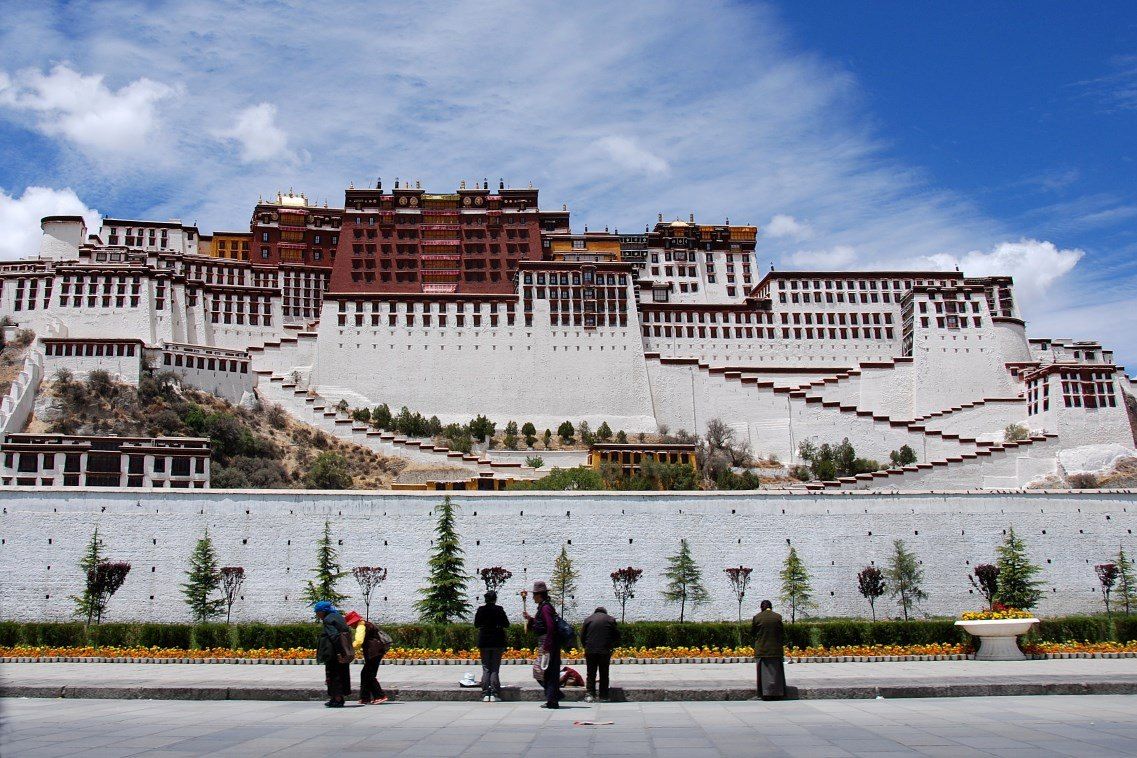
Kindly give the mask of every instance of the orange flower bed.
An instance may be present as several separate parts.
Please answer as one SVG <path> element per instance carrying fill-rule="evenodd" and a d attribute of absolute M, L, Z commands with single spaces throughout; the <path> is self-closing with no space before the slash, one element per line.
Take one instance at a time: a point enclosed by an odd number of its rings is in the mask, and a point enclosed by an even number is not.
<path fill-rule="evenodd" d="M 993 610 L 969 611 L 961 613 L 961 619 L 965 621 L 980 620 L 1009 620 L 1033 618 L 1035 615 L 1030 612 L 1008 607 L 1003 607 Z"/>
<path fill-rule="evenodd" d="M 307 660 L 315 659 L 315 650 L 310 648 L 236 650 L 227 648 L 189 650 L 173 648 L 145 647 L 80 647 L 17 646 L 0 648 L 0 658 L 57 658 L 172 659 L 202 660 L 206 659 Z M 786 657 L 791 659 L 847 657 L 948 656 L 965 655 L 973 652 L 970 646 L 951 643 L 935 643 L 914 645 L 863 645 L 857 646 L 786 648 Z M 749 646 L 736 647 L 689 647 L 617 648 L 613 655 L 616 660 L 650 660 L 751 658 L 754 650 Z M 1096 653 L 1137 653 L 1137 640 L 1124 643 L 1067 641 L 1063 643 L 1041 642 L 1023 646 L 1027 654 Z M 477 650 L 462 650 L 394 647 L 387 653 L 386 661 L 454 660 L 475 661 L 480 657 Z M 516 648 L 505 650 L 504 660 L 521 661 L 534 660 L 537 655 L 537 649 Z M 565 659 L 583 658 L 583 651 L 575 649 L 564 654 Z"/>
<path fill-rule="evenodd" d="M 1038 642 L 1022 646 L 1025 653 L 1033 654 L 1078 653 L 1137 653 L 1137 640 L 1122 643 L 1114 642 L 1107 642 L 1069 641 L 1061 643 L 1049 642 Z"/>

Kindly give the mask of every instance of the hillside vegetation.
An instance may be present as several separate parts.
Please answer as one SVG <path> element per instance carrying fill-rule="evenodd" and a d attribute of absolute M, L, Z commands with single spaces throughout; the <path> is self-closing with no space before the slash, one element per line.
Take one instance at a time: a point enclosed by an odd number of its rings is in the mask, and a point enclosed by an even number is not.
<path fill-rule="evenodd" d="M 138 387 L 115 381 L 104 371 L 93 371 L 85 381 L 75 380 L 68 371 L 60 371 L 42 384 L 35 417 L 27 431 L 70 434 L 108 434 L 124 436 L 174 436 L 209 437 L 212 442 L 212 488 L 257 488 L 370 489 L 385 488 L 407 463 L 401 459 L 381 456 L 362 446 L 343 441 L 292 419 L 280 406 L 237 407 L 210 394 L 180 385 L 174 375 L 166 373 L 144 375 Z"/>

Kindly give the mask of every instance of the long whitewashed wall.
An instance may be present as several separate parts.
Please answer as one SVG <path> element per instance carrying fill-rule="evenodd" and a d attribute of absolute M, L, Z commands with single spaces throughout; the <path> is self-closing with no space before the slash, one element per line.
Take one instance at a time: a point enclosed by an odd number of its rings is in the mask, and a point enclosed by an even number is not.
<path fill-rule="evenodd" d="M 1097 611 L 1101 601 L 1093 566 L 1115 556 L 1119 545 L 1137 553 L 1137 493 L 856 493 L 800 494 L 764 492 L 636 495 L 624 493 L 457 493 L 457 523 L 469 570 L 501 564 L 515 574 L 501 596 L 512 619 L 519 616 L 518 590 L 537 579 L 548 579 L 554 558 L 564 544 L 580 573 L 574 621 L 599 604 L 614 608 L 609 572 L 629 564 L 645 570 L 628 618 L 677 619 L 678 609 L 661 598 L 666 558 L 676 552 L 681 538 L 688 539 L 713 601 L 694 612 L 695 619 L 734 618 L 736 607 L 722 568 L 743 564 L 755 569 L 743 612 L 750 614 L 761 598 L 778 596 L 777 573 L 791 543 L 811 570 L 819 615 L 867 615 L 867 607 L 856 591 L 856 572 L 869 562 L 884 566 L 895 539 L 902 539 L 921 559 L 929 598 L 920 608 L 925 614 L 950 615 L 982 605 L 965 578 L 975 563 L 990 562 L 1006 528 L 1014 526 L 1043 570 L 1045 597 L 1038 611 L 1043 614 Z M 0 525 L 0 575 L 5 576 L 0 611 L 2 619 L 59 619 L 68 616 L 82 577 L 76 565 L 96 525 L 111 559 L 131 562 L 131 575 L 110 604 L 108 620 L 188 620 L 180 586 L 194 542 L 208 527 L 221 564 L 244 566 L 248 578 L 234 613 L 239 620 L 289 621 L 305 618 L 309 611 L 299 598 L 314 562 L 316 541 L 328 520 L 344 569 L 359 565 L 385 565 L 391 573 L 374 600 L 371 617 L 387 621 L 411 621 L 417 589 L 423 585 L 440 496 L 436 493 L 354 493 L 107 490 L 103 491 L 7 490 Z M 358 595 L 350 575 L 342 580 L 340 590 Z M 886 597 L 877 612 L 896 613 Z"/>
<path fill-rule="evenodd" d="M 589 422 L 594 429 L 606 420 L 612 428 L 632 432 L 657 430 L 650 403 L 647 372 L 637 323 L 631 318 L 627 327 L 609 327 L 587 330 L 577 327 L 550 327 L 547 302 L 537 300 L 532 327 L 519 324 L 507 327 L 504 311 L 498 326 L 489 326 L 489 311 L 483 305 L 482 326 L 454 327 L 453 305 L 448 327 L 407 327 L 337 326 L 337 302 L 326 301 L 318 331 L 317 362 L 311 382 L 320 395 L 334 402 L 344 397 L 353 405 L 387 403 L 393 410 L 405 405 L 426 415 L 437 415 L 443 423 L 464 422 L 481 413 L 500 423 L 532 421 L 539 429 L 555 429 L 564 420 Z"/>

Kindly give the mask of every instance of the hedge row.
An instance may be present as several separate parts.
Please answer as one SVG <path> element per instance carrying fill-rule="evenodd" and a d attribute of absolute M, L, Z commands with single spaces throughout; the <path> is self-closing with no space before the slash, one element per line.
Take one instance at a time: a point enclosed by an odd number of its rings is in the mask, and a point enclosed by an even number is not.
<path fill-rule="evenodd" d="M 205 624 L 109 623 L 88 627 L 80 623 L 31 622 L 0 622 L 0 646 L 26 645 L 63 647 L 80 646 L 156 647 L 190 649 L 221 647 L 235 649 L 314 647 L 319 627 L 314 623 L 270 624 Z M 967 636 L 949 620 L 886 621 L 832 620 L 786 624 L 786 647 L 861 645 L 893 645 L 966 642 Z M 733 622 L 632 622 L 621 625 L 623 645 L 638 647 L 733 647 L 738 641 L 739 627 Z M 1072 640 L 1096 642 L 1137 640 L 1137 616 L 1109 618 L 1102 616 L 1070 616 L 1044 620 L 1039 630 L 1030 634 L 1030 640 L 1062 642 Z M 402 624 L 384 626 L 399 647 L 438 649 L 473 649 L 476 645 L 476 632 L 469 624 Z M 518 624 L 507 630 L 510 647 L 532 647 L 535 639 Z M 747 645 L 749 634 L 744 625 L 742 640 Z"/>

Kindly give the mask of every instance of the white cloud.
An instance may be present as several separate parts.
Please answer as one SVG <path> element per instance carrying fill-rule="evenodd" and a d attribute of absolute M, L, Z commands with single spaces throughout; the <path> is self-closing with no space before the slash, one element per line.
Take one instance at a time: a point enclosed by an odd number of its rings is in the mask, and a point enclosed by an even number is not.
<path fill-rule="evenodd" d="M 1017 297 L 1024 303 L 1036 302 L 1060 279 L 1070 272 L 1086 254 L 1082 249 L 1061 249 L 1051 242 L 1031 239 L 1022 239 L 1016 242 L 1001 242 L 987 252 L 974 250 L 960 256 L 945 254 L 932 255 L 915 263 L 916 267 L 930 267 L 936 269 L 949 270 L 957 266 L 968 276 L 1010 275 L 1014 278 Z"/>
<path fill-rule="evenodd" d="M 83 148 L 99 151 L 120 152 L 139 150 L 157 128 L 157 104 L 175 93 L 174 89 L 164 84 L 142 77 L 114 91 L 107 87 L 102 75 L 83 75 L 66 64 L 58 64 L 47 75 L 35 69 L 21 71 L 14 80 L 6 75 L 0 81 L 0 104 L 18 111 L 26 111 L 36 115 L 36 128 L 46 135 L 63 137 Z"/>
<path fill-rule="evenodd" d="M 764 229 L 766 236 L 773 238 L 788 238 L 796 240 L 804 240 L 812 237 L 813 231 L 809 224 L 799 221 L 793 216 L 782 214 L 775 214 L 766 225 Z"/>
<path fill-rule="evenodd" d="M 666 161 L 638 144 L 636 140 L 620 136 L 607 136 L 596 140 L 595 144 L 604 154 L 621 168 L 635 172 L 641 172 L 647 174 L 666 174 L 671 169 Z"/>
<path fill-rule="evenodd" d="M 45 215 L 83 215 L 90 231 L 99 228 L 99 212 L 86 206 L 71 188 L 58 190 L 42 187 L 28 187 L 19 198 L 0 190 L 0 260 L 9 260 L 36 255 L 41 236 L 40 221 Z"/>
<path fill-rule="evenodd" d="M 797 251 L 790 255 L 791 263 L 806 269 L 832 269 L 848 267 L 856 261 L 857 256 L 854 248 L 846 245 L 836 245 L 831 248 L 816 250 L 803 250 Z"/>
<path fill-rule="evenodd" d="M 239 143 L 241 150 L 241 160 L 250 163 L 261 162 L 279 158 L 290 160 L 295 159 L 288 149 L 288 135 L 275 123 L 277 111 L 275 105 L 265 102 L 244 109 L 238 114 L 235 124 L 229 129 L 217 132 L 217 137 Z"/>

